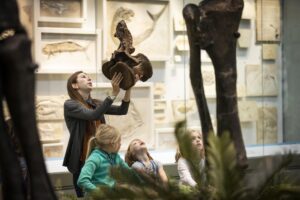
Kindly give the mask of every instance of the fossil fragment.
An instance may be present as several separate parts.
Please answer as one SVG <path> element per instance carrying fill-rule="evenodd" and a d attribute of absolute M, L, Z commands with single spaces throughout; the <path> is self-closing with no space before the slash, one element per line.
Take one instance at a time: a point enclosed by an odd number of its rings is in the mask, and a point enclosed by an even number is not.
<path fill-rule="evenodd" d="M 71 52 L 83 51 L 85 52 L 88 46 L 84 47 L 75 42 L 70 41 L 66 41 L 64 42 L 50 43 L 45 45 L 42 49 L 43 54 L 50 56 L 56 54 L 56 53 Z"/>
<path fill-rule="evenodd" d="M 43 9 L 47 9 L 52 11 L 52 12 L 57 14 L 58 15 L 62 15 L 67 9 L 68 11 L 68 8 L 64 3 L 56 1 L 42 0 L 41 1 L 41 8 Z"/>
<path fill-rule="evenodd" d="M 141 33 L 137 35 L 133 35 L 133 45 L 136 46 L 138 45 L 150 36 L 153 32 L 156 26 L 157 22 L 167 7 L 167 5 L 166 5 L 156 14 L 154 14 L 147 10 L 146 12 L 152 21 L 151 25 L 145 28 L 145 30 Z M 115 44 L 118 44 L 118 39 L 114 37 L 114 32 L 119 22 L 122 20 L 126 21 L 127 23 L 131 22 L 131 18 L 135 16 L 135 15 L 134 11 L 128 8 L 121 7 L 117 9 L 113 17 L 113 20 L 111 26 L 111 32 L 112 38 Z"/>

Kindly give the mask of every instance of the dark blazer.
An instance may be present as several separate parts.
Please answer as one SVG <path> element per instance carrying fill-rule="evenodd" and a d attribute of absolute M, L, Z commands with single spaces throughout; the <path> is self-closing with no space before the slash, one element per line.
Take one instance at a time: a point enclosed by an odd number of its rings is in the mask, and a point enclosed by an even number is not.
<path fill-rule="evenodd" d="M 82 153 L 82 148 L 87 121 L 96 120 L 100 120 L 102 124 L 106 122 L 105 121 L 104 114 L 119 115 L 124 115 L 128 113 L 129 102 L 122 101 L 122 103 L 120 106 L 116 106 L 112 105 L 113 101 L 109 96 L 104 101 L 100 101 L 98 105 L 96 105 L 95 109 L 89 109 L 84 106 L 78 101 L 70 99 L 66 100 L 64 104 L 64 116 L 66 124 L 70 134 L 70 136 L 63 163 L 63 166 L 66 166 L 71 173 L 77 173 L 80 169 L 80 157 Z"/>

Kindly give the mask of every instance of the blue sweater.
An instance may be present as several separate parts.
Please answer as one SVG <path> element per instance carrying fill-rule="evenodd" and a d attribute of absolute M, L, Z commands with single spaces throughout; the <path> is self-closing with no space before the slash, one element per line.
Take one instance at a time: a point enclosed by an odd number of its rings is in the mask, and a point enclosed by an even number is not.
<path fill-rule="evenodd" d="M 89 192 L 93 190 L 95 190 L 97 185 L 105 185 L 110 187 L 114 187 L 115 181 L 109 175 L 109 168 L 112 166 L 120 165 L 121 166 L 129 169 L 128 165 L 122 159 L 117 153 L 107 153 L 101 150 L 97 149 L 94 149 L 86 161 L 81 171 L 79 178 L 77 182 L 78 186 L 82 188 L 86 191 Z"/>

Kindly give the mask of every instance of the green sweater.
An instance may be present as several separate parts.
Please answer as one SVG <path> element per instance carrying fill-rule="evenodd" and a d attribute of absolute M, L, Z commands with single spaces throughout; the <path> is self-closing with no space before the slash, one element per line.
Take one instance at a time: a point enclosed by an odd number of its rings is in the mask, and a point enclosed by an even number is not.
<path fill-rule="evenodd" d="M 109 168 L 112 166 L 120 165 L 121 166 L 129 169 L 129 168 L 126 162 L 116 153 L 107 153 L 104 151 L 98 149 L 94 149 L 86 161 L 82 169 L 79 177 L 77 182 L 78 186 L 82 188 L 86 191 L 89 192 L 93 190 L 95 190 L 97 185 L 105 185 L 110 187 L 114 187 L 115 181 L 109 175 Z"/>

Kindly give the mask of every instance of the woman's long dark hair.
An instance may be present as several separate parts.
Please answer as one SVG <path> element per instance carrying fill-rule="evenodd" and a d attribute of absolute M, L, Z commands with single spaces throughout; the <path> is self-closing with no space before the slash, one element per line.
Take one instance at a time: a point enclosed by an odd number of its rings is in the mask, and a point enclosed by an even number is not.
<path fill-rule="evenodd" d="M 74 87 L 73 89 L 73 84 L 76 84 L 77 82 L 78 75 L 81 73 L 85 73 L 82 71 L 78 71 L 74 73 L 68 78 L 67 84 L 67 88 L 68 94 L 70 98 L 77 101 L 87 108 L 92 109 L 92 106 L 87 103 L 80 94 Z M 90 137 L 94 136 L 96 131 L 96 127 L 99 123 L 99 120 L 98 123 L 95 119 L 95 121 L 87 121 L 86 130 L 86 132 L 84 140 L 88 140 L 87 141 L 83 141 L 83 144 L 87 144 Z M 91 100 L 96 104 L 100 103 L 99 102 L 93 99 Z M 83 149 L 83 154 L 86 154 L 86 148 Z M 83 155 L 83 160 L 85 159 L 85 155 Z M 88 97 L 91 98 L 91 97 L 92 96 Z"/>
<path fill-rule="evenodd" d="M 84 100 L 80 94 L 77 90 L 73 88 L 73 84 L 76 84 L 77 82 L 78 75 L 81 73 L 85 73 L 82 71 L 78 71 L 74 73 L 68 78 L 67 85 L 67 89 L 69 97 L 74 100 L 78 101 L 87 107 L 89 107 L 87 103 Z"/>

